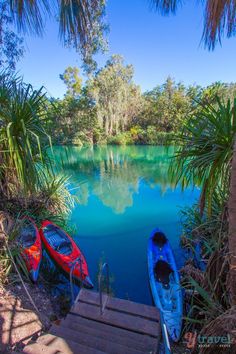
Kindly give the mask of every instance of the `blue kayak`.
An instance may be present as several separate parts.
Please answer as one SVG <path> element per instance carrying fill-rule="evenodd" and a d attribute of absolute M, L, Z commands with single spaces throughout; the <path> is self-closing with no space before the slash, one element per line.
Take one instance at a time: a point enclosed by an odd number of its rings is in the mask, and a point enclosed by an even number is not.
<path fill-rule="evenodd" d="M 162 231 L 157 228 L 152 233 L 148 243 L 148 265 L 150 285 L 155 305 L 160 310 L 162 318 L 166 326 L 169 335 L 172 340 L 176 342 L 180 339 L 182 325 L 183 311 L 183 298 L 179 275 L 173 253 L 169 242 Z"/>

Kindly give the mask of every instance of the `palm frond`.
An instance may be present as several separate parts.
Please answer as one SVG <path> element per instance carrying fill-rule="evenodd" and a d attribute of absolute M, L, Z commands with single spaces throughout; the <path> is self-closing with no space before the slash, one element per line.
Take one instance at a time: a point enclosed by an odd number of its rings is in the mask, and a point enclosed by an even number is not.
<path fill-rule="evenodd" d="M 182 1 L 180 0 L 152 0 L 152 4 L 154 8 L 162 14 L 165 15 L 172 13 L 176 14 L 175 13 L 180 5 L 182 4 Z"/>
<path fill-rule="evenodd" d="M 46 15 L 50 14 L 51 10 L 51 6 L 48 0 L 44 0 L 40 1 L 34 0 L 10 0 L 9 4 L 10 6 L 10 11 L 13 18 L 19 30 L 25 33 L 34 33 L 40 36 L 43 32 L 45 18 L 45 14 Z"/>
<path fill-rule="evenodd" d="M 91 24 L 91 14 L 90 10 L 89 1 L 84 2 L 80 0 L 76 1 L 76 0 L 60 1 L 60 34 L 62 38 L 65 36 L 70 40 L 74 40 L 78 45 L 77 40 L 81 39 L 82 44 L 86 42 L 88 28 Z"/>
<path fill-rule="evenodd" d="M 217 42 L 221 43 L 221 39 L 226 32 L 227 37 L 235 36 L 236 30 L 236 0 L 205 0 L 204 21 L 204 27 L 202 36 L 202 40 L 209 49 L 214 49 Z M 151 0 L 153 7 L 162 14 L 167 15 L 171 13 L 175 14 L 182 2 L 181 0 Z"/>
<path fill-rule="evenodd" d="M 213 49 L 218 41 L 220 42 L 225 31 L 228 38 L 236 34 L 236 0 L 207 0 L 205 10 L 205 19 L 203 35 L 203 39 L 205 43 L 209 49 Z"/>
<path fill-rule="evenodd" d="M 179 140 L 182 144 L 175 156 L 175 160 L 171 166 L 171 172 L 177 183 L 181 181 L 183 188 L 191 184 L 191 183 L 201 185 L 202 190 L 200 203 L 202 211 L 207 201 L 209 213 L 213 207 L 211 206 L 212 196 L 217 190 L 224 190 L 227 197 L 228 193 L 231 161 L 233 152 L 233 147 L 234 137 L 236 133 L 236 129 L 234 119 L 236 108 L 235 101 L 232 105 L 230 101 L 223 103 L 218 98 L 216 106 L 209 104 L 203 106 L 200 112 L 193 117 L 191 117 L 185 126 L 182 133 L 179 137 Z"/>
<path fill-rule="evenodd" d="M 103 47 L 104 43 L 103 38 L 103 33 L 107 30 L 107 26 L 103 23 L 102 19 L 104 15 L 105 7 L 105 0 L 60 0 L 59 5 L 59 32 L 61 40 L 68 45 L 72 44 L 76 49 L 80 48 L 84 57 L 84 59 L 91 54 L 97 51 L 99 47 Z"/>

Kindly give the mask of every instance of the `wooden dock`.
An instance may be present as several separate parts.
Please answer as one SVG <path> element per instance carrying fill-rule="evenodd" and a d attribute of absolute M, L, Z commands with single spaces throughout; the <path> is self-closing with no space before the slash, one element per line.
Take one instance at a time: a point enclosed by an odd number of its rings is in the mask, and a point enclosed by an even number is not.
<path fill-rule="evenodd" d="M 41 335 L 36 342 L 25 347 L 24 353 L 31 354 L 53 354 L 57 353 L 70 354 L 102 354 L 106 353 L 115 354 L 157 354 L 158 350 L 161 332 L 159 312 L 155 307 L 145 305 L 126 300 L 111 297 L 105 294 L 102 295 L 103 309 L 102 315 L 100 310 L 99 293 L 82 289 L 75 303 L 70 312 L 65 319 L 61 321 L 59 325 L 53 325 L 50 330 L 50 334 Z"/>

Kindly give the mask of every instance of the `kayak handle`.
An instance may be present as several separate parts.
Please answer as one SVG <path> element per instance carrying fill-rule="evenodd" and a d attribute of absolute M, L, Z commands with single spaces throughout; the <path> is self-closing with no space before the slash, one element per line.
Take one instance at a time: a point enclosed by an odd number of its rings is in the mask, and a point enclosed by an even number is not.
<path fill-rule="evenodd" d="M 107 293 L 109 296 L 110 285 L 109 268 L 108 263 L 104 263 L 101 267 L 99 272 L 98 279 L 99 294 L 100 302 L 100 313 L 102 316 L 104 308 L 103 310 L 102 292 L 102 288 L 101 283 L 103 271 L 106 270 L 106 283 Z"/>
<path fill-rule="evenodd" d="M 165 354 L 171 354 L 171 349 L 170 344 L 169 337 L 165 321 L 164 322 L 164 318 L 162 312 L 160 312 L 160 316 L 162 332 L 164 348 Z"/>
<path fill-rule="evenodd" d="M 74 278 L 72 278 L 75 266 L 79 263 L 80 267 L 81 286 L 82 287 L 83 287 L 82 270 L 82 261 L 80 257 L 79 257 L 75 260 L 74 260 L 71 266 L 70 271 L 70 281 L 71 293 L 72 303 L 74 304 L 75 299 L 74 296 L 73 279 Z"/>

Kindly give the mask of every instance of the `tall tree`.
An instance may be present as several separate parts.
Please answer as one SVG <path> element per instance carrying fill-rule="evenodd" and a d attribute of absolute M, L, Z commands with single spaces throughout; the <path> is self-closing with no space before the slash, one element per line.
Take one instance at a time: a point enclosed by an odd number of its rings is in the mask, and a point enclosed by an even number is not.
<path fill-rule="evenodd" d="M 125 129 L 131 117 L 137 113 L 141 99 L 141 95 L 140 88 L 134 84 L 132 80 L 133 76 L 133 67 L 130 65 L 124 65 L 124 61 L 122 57 L 118 55 L 113 55 L 110 60 L 108 60 L 104 68 L 98 71 L 95 77 L 88 83 L 90 92 L 95 101 L 98 119 L 101 127 L 105 128 L 106 135 L 111 135 Z"/>
<path fill-rule="evenodd" d="M 66 97 L 70 97 L 74 98 L 78 97 L 81 92 L 82 86 L 82 79 L 79 75 L 79 69 L 76 67 L 70 67 L 69 65 L 69 67 L 65 69 L 64 73 L 60 75 L 61 80 L 64 82 L 67 87 Z"/>
<path fill-rule="evenodd" d="M 139 124 L 145 127 L 149 125 L 157 126 L 155 127 L 161 131 L 176 131 L 180 128 L 184 121 L 187 115 L 191 112 L 192 108 L 192 99 L 187 90 L 181 83 L 176 83 L 169 76 L 166 81 L 163 85 L 155 87 L 153 90 L 149 91 L 144 94 L 145 102 L 144 108 L 140 118 Z"/>

